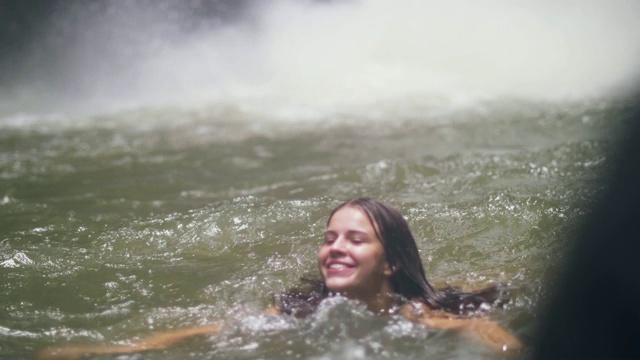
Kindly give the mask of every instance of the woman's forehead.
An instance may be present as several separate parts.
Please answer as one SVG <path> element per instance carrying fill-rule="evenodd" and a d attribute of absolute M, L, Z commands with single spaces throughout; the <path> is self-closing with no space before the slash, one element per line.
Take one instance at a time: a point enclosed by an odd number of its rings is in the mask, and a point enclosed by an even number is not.
<path fill-rule="evenodd" d="M 360 229 L 376 233 L 376 225 L 364 210 L 357 206 L 347 205 L 337 210 L 330 219 L 327 228 L 328 229 L 340 227 Z"/>

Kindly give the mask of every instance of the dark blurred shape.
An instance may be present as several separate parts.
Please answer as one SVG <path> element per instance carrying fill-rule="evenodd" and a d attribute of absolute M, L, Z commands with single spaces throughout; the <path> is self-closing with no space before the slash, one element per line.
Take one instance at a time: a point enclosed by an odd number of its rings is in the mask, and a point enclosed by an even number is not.
<path fill-rule="evenodd" d="M 64 10 L 76 6 L 82 5 L 88 14 L 92 11 L 104 12 L 113 6 L 134 7 L 116 0 L 7 0 L 0 0 L 0 44 L 4 50 L 7 46 L 18 46 L 40 29 L 48 24 L 51 16 L 58 11 L 58 15 L 63 14 Z M 196 22 L 201 19 L 214 19 L 222 21 L 235 19 L 240 16 L 244 10 L 253 0 L 135 0 L 135 7 L 141 9 L 148 8 L 160 9 L 167 14 L 166 20 L 176 20 L 175 13 L 187 14 L 189 21 Z"/>
<path fill-rule="evenodd" d="M 573 242 L 571 252 L 567 255 L 565 271 L 561 275 L 542 318 L 534 350 L 534 358 L 640 358 L 640 258 L 640 237 L 638 233 L 640 225 L 640 119 L 639 105 L 635 104 L 632 115 L 626 122 L 621 132 L 619 147 L 610 155 L 614 170 L 606 180 L 604 195 L 586 218 Z"/>
<path fill-rule="evenodd" d="M 123 14 L 133 14 L 143 19 L 153 14 L 155 22 L 158 26 L 173 27 L 176 33 L 193 31 L 205 27 L 213 27 L 236 21 L 246 15 L 247 10 L 255 0 L 143 0 L 129 1 L 107 0 L 0 0 L 0 88 L 9 86 L 18 78 L 25 76 L 38 77 L 49 76 L 48 71 L 57 71 L 54 61 L 65 61 L 57 59 L 77 43 L 81 32 L 85 30 L 82 25 L 95 19 L 117 17 Z M 158 29 L 143 28 L 148 33 Z"/>
<path fill-rule="evenodd" d="M 36 37 L 47 17 L 55 6 L 56 1 L 28 0 L 0 0 L 0 54 L 0 81 L 6 84 L 5 76 L 17 68 L 16 64 L 19 60 L 19 55 L 26 51 L 29 42 Z"/>
<path fill-rule="evenodd" d="M 0 0 L 0 47 L 5 53 L 14 51 L 21 46 L 25 37 L 33 36 L 34 29 L 38 28 L 38 24 L 42 21 L 55 5 L 56 1 L 28 0 L 23 0 L 19 1 L 13 0 Z"/>

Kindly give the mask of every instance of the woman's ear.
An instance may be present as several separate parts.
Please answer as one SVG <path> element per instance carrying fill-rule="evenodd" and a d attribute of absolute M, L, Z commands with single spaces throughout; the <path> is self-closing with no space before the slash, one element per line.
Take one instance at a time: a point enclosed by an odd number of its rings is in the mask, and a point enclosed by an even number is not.
<path fill-rule="evenodd" d="M 397 265 L 391 265 L 387 264 L 383 273 L 388 276 L 390 276 L 396 273 L 396 272 L 399 268 L 399 266 Z"/>

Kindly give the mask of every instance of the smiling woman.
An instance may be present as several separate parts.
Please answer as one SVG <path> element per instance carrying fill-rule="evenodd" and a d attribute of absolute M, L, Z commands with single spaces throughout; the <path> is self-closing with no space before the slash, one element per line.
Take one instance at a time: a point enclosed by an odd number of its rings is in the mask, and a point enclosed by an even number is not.
<path fill-rule="evenodd" d="M 390 279 L 396 268 L 389 266 L 382 243 L 377 235 L 370 221 L 364 213 L 355 207 L 343 207 L 332 215 L 325 233 L 325 240 L 318 253 L 319 268 L 325 285 L 331 292 L 340 293 L 347 297 L 362 300 L 370 310 L 375 312 L 388 311 L 391 304 L 388 298 L 383 294 L 393 294 L 393 289 Z"/>
<path fill-rule="evenodd" d="M 427 281 L 416 243 L 402 214 L 391 206 L 370 198 L 360 198 L 343 203 L 333 210 L 328 220 L 323 243 L 317 255 L 321 281 L 311 281 L 313 288 L 302 291 L 295 289 L 279 297 L 276 307 L 267 309 L 268 313 L 301 317 L 314 312 L 324 298 L 340 296 L 364 303 L 370 311 L 379 314 L 398 314 L 431 328 L 457 330 L 471 336 L 498 351 L 512 353 L 519 351 L 522 347 L 520 341 L 493 321 L 471 316 L 472 314 L 503 301 L 499 289 L 494 287 L 472 292 L 464 292 L 454 288 L 436 290 Z M 74 359 L 90 354 L 117 354 L 164 349 L 190 337 L 217 334 L 223 328 L 217 324 L 152 335 L 130 345 L 87 347 L 59 347 L 45 349 L 39 353 L 38 359 Z"/>
<path fill-rule="evenodd" d="M 441 290 L 434 289 L 427 280 L 416 243 L 407 223 L 401 213 L 391 206 L 370 198 L 360 198 L 342 203 L 330 214 L 324 241 L 318 253 L 318 263 L 322 280 L 316 282 L 311 290 L 304 292 L 294 290 L 280 297 L 278 312 L 289 314 L 306 314 L 313 310 L 324 298 L 337 294 L 363 302 L 369 310 L 382 314 L 399 313 L 410 319 L 424 324 L 432 328 L 452 329 L 464 332 L 499 351 L 515 352 L 522 348 L 520 341 L 494 322 L 470 316 L 486 308 L 502 304 L 505 300 L 499 288 L 491 287 L 471 292 L 465 292 L 451 287 Z"/>

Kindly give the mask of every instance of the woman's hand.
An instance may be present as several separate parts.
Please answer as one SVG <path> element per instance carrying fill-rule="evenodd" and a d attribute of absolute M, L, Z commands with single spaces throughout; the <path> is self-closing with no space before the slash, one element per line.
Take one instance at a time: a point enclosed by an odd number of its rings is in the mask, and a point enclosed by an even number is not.
<path fill-rule="evenodd" d="M 182 341 L 196 336 L 211 335 L 219 333 L 221 328 L 217 323 L 211 325 L 180 329 L 175 331 L 156 334 L 143 339 L 130 345 L 81 346 L 68 346 L 47 348 L 41 351 L 36 355 L 36 359 L 41 360 L 72 360 L 79 359 L 87 355 L 108 354 L 119 354 L 139 352 L 144 351 L 165 349 L 173 345 Z"/>
<path fill-rule="evenodd" d="M 500 352 L 511 354 L 517 353 L 524 347 L 518 339 L 495 322 L 489 320 L 474 318 L 459 318 L 452 314 L 432 312 L 426 305 L 420 304 L 417 309 L 409 303 L 401 308 L 401 314 L 412 321 L 420 322 L 431 328 L 442 329 L 448 329 L 460 331 Z"/>
<path fill-rule="evenodd" d="M 492 347 L 494 350 L 510 354 L 518 353 L 523 347 L 521 343 L 518 339 L 496 323 L 492 321 L 481 319 L 467 319 L 468 323 L 461 328 L 470 336 Z"/>
<path fill-rule="evenodd" d="M 51 347 L 43 350 L 39 352 L 36 356 L 36 360 L 74 360 L 79 359 L 88 354 L 92 353 L 92 348 L 88 347 Z"/>

